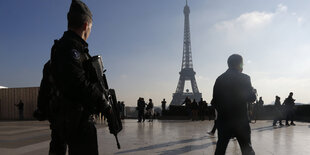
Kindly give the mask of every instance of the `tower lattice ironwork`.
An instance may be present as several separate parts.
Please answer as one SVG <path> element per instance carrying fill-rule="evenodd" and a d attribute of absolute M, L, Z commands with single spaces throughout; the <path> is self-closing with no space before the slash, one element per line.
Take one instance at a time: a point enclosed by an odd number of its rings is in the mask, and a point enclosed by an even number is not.
<path fill-rule="evenodd" d="M 181 105 L 184 101 L 186 97 L 188 97 L 192 100 L 194 99 L 198 102 L 202 96 L 198 89 L 197 83 L 195 77 L 195 72 L 193 69 L 193 65 L 191 48 L 190 29 L 190 24 L 189 19 L 190 9 L 188 5 L 186 0 L 186 4 L 183 11 L 185 17 L 184 24 L 184 32 L 183 53 L 181 70 L 179 73 L 180 75 L 176 91 L 177 92 L 173 93 L 173 98 L 171 102 L 171 105 Z M 184 91 L 185 81 L 190 81 L 192 89 L 192 92 L 190 92 L 187 89 L 185 93 Z"/>

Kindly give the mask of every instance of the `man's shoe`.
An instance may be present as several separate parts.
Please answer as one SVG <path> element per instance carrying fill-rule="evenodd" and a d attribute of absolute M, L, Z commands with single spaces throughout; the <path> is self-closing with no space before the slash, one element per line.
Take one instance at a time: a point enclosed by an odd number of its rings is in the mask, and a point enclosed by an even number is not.
<path fill-rule="evenodd" d="M 286 124 L 286 126 L 291 126 L 288 124 Z"/>
<path fill-rule="evenodd" d="M 292 123 L 289 125 L 296 126 L 296 124 Z"/>

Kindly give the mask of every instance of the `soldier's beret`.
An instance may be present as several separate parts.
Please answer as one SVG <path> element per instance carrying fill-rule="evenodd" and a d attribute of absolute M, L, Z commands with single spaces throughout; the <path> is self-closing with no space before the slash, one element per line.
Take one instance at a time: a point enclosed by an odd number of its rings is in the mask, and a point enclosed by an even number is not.
<path fill-rule="evenodd" d="M 72 1 L 69 11 L 67 15 L 68 17 L 73 16 L 77 16 L 86 15 L 90 17 L 92 20 L 92 14 L 90 10 L 86 4 L 79 0 L 72 0 Z"/>

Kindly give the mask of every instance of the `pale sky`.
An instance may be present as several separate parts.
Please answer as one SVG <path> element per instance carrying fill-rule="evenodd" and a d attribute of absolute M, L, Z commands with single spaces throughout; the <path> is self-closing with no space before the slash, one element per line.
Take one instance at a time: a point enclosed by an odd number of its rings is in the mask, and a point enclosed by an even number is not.
<path fill-rule="evenodd" d="M 310 88 L 310 1 L 306 0 L 236 0 L 232 1 L 222 0 L 189 0 L 190 11 L 190 19 L 193 62 L 198 88 L 208 103 L 211 99 L 213 86 L 216 78 L 227 69 L 226 61 L 229 55 L 236 53 L 242 54 L 245 63 L 243 72 L 251 76 L 253 86 L 258 90 L 259 96 L 263 96 L 266 105 L 272 103 L 276 95 L 280 96 L 282 102 L 292 90 L 297 103 L 310 103 L 310 96 L 308 92 Z M 135 106 L 138 98 L 143 96 L 147 101 L 151 97 L 157 107 L 163 98 L 170 102 L 177 85 L 182 57 L 184 21 L 183 8 L 186 0 L 84 0 L 94 14 L 94 21 L 91 35 L 88 41 L 91 55 L 102 54 L 107 73 L 109 85 L 116 89 L 118 100 L 124 100 L 126 105 Z M 71 0 L 29 0 L 25 1 L 15 0 L 0 0 L 0 17 L 2 21 L 0 32 L 0 85 L 7 87 L 28 87 L 39 86 L 42 75 L 43 64 L 49 59 L 50 50 L 54 39 L 60 38 L 66 29 L 66 14 L 69 8 Z"/>

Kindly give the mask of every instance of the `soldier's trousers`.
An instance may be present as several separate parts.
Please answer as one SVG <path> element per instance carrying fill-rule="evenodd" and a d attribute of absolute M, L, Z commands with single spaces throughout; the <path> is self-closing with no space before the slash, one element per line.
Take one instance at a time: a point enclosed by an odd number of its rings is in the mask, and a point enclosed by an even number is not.
<path fill-rule="evenodd" d="M 52 130 L 50 146 L 49 154 L 52 155 L 65 155 L 67 146 L 68 146 L 68 149 L 69 155 L 98 155 L 98 154 L 97 131 L 95 125 L 91 122 L 82 122 L 78 129 L 75 131 L 67 131 L 64 129 L 59 128 L 53 129 Z"/>
<path fill-rule="evenodd" d="M 252 147 L 251 142 L 251 130 L 248 121 L 244 121 L 240 122 L 241 121 L 232 122 L 230 121 L 226 122 L 218 120 L 217 121 L 218 135 L 218 139 L 216 147 L 215 155 L 225 155 L 226 149 L 229 142 L 229 141 L 233 135 L 237 138 L 239 145 L 241 149 L 242 155 L 255 155 L 255 153 Z"/>
<path fill-rule="evenodd" d="M 67 147 L 67 143 L 66 145 L 64 134 L 64 130 L 63 130 L 59 128 L 52 128 L 52 124 L 51 127 L 51 139 L 50 144 L 49 155 L 65 155 L 66 153 Z"/>

